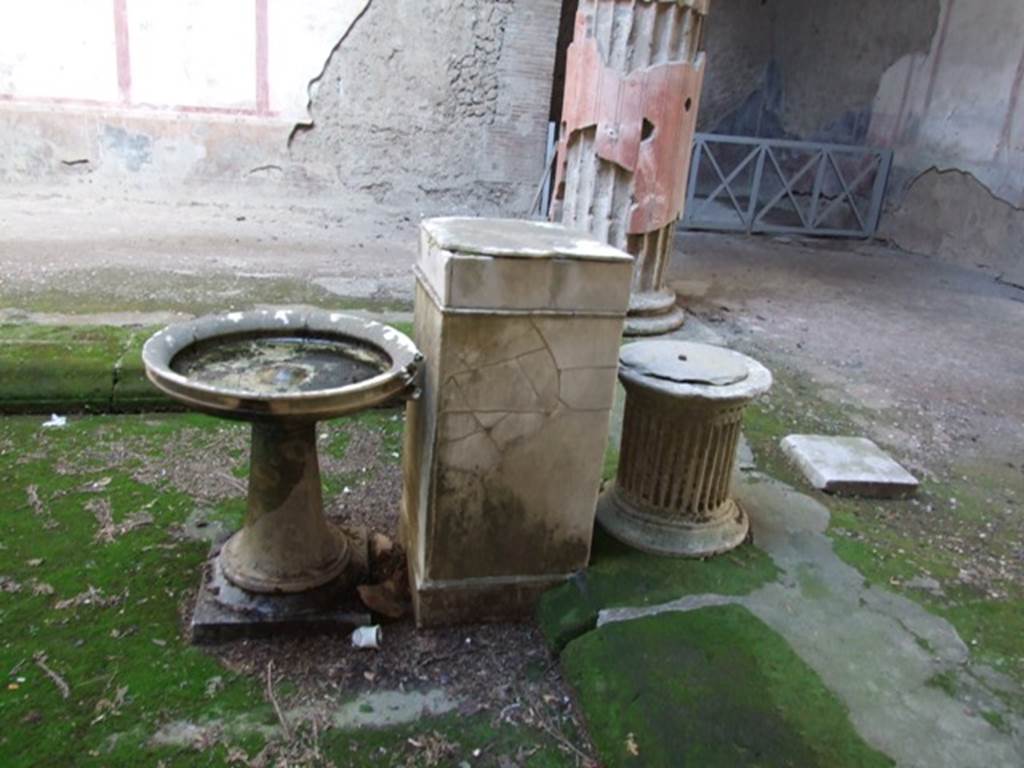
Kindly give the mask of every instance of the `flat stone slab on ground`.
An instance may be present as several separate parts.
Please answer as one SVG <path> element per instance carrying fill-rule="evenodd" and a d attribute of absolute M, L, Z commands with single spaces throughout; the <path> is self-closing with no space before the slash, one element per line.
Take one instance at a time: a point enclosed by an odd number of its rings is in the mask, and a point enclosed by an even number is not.
<path fill-rule="evenodd" d="M 841 437 L 814 435 L 789 435 L 781 441 L 782 450 L 797 466 L 814 487 L 830 493 L 882 498 L 898 498 L 913 494 L 919 483 L 914 477 L 869 439 L 858 437 Z"/>

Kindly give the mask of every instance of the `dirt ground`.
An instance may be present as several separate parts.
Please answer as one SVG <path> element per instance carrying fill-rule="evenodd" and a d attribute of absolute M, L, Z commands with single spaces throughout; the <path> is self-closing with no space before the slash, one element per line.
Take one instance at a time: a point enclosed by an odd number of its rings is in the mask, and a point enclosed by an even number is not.
<path fill-rule="evenodd" d="M 961 462 L 1005 462 L 1024 473 L 1024 290 L 1000 283 L 983 273 L 873 243 L 818 239 L 747 237 L 692 233 L 682 237 L 668 277 L 688 309 L 712 325 L 728 342 L 810 375 L 826 397 L 878 412 L 878 421 L 866 427 L 910 458 L 919 471 L 940 473 Z"/>
<path fill-rule="evenodd" d="M 880 437 L 904 451 L 922 471 L 938 471 L 962 460 L 1010 460 L 1024 441 L 1024 398 L 1020 394 L 1024 363 L 1024 290 L 997 282 L 987 274 L 872 242 L 691 233 L 681 236 L 667 277 L 689 310 L 710 323 L 729 342 L 811 375 L 831 397 L 886 414 Z M 343 200 L 293 200 L 248 196 L 188 201 L 32 193 L 13 194 L 0 192 L 0 319 L 142 321 L 156 322 L 170 314 L 267 303 L 323 303 L 408 310 L 413 286 L 411 271 L 418 245 L 416 216 L 407 211 L 355 209 Z"/>

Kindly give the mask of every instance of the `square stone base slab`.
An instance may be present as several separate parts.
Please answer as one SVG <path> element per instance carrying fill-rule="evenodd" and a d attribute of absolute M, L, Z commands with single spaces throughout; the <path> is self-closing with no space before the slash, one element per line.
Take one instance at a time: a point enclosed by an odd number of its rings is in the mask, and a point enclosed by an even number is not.
<path fill-rule="evenodd" d="M 365 528 L 345 528 L 351 550 L 351 560 L 346 572 L 332 582 L 302 593 L 274 595 L 257 594 L 240 589 L 227 580 L 220 567 L 218 556 L 227 535 L 214 543 L 203 569 L 203 575 L 191 622 L 191 641 L 195 644 L 210 644 L 285 634 L 323 634 L 347 632 L 373 621 L 358 597 L 354 586 L 365 581 L 369 574 L 368 534 Z"/>
<path fill-rule="evenodd" d="M 459 582 L 418 582 L 412 575 L 410 581 L 414 612 L 417 627 L 424 628 L 452 625 L 515 621 L 526 621 L 533 616 L 537 603 L 544 592 L 572 577 L 571 573 L 563 576 L 520 577 L 476 579 Z"/>
<path fill-rule="evenodd" d="M 902 498 L 912 495 L 919 485 L 918 481 L 872 441 L 862 437 L 835 437 L 815 435 L 789 435 L 780 443 L 784 453 L 792 460 L 814 487 L 830 493 L 873 498 Z"/>

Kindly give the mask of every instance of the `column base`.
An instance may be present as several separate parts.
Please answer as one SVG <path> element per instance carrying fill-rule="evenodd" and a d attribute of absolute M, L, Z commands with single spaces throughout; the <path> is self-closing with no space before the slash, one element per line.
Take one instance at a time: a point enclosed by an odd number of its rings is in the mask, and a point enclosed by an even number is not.
<path fill-rule="evenodd" d="M 742 508 L 731 498 L 720 504 L 709 521 L 691 523 L 684 520 L 659 518 L 635 509 L 613 485 L 601 495 L 597 507 L 597 520 L 606 531 L 620 541 L 632 547 L 652 554 L 682 557 L 702 558 L 724 553 L 742 544 L 749 536 L 749 520 Z"/>
<path fill-rule="evenodd" d="M 668 289 L 647 291 L 631 294 L 624 332 L 625 336 L 648 336 L 659 335 L 671 332 L 682 326 L 685 321 L 685 313 L 676 304 L 676 294 Z"/>
<path fill-rule="evenodd" d="M 664 314 L 654 315 L 628 315 L 625 322 L 624 335 L 630 337 L 652 336 L 661 335 L 673 332 L 683 326 L 685 322 L 685 312 L 678 307 L 674 307 Z"/>
<path fill-rule="evenodd" d="M 532 616 L 543 593 L 567 580 L 572 574 L 540 576 L 474 578 L 461 581 L 423 582 L 410 573 L 410 583 L 416 624 L 418 628 L 497 622 L 515 622 L 527 620 Z"/>
<path fill-rule="evenodd" d="M 334 545 L 323 548 L 332 551 L 331 558 L 315 567 L 309 567 L 301 571 L 285 574 L 277 570 L 267 572 L 260 569 L 260 551 L 246 544 L 246 528 L 235 533 L 225 544 L 218 559 L 219 566 L 228 580 L 244 590 L 265 594 L 298 593 L 317 588 L 337 580 L 346 570 L 351 559 L 348 542 L 344 533 L 329 523 L 324 523 L 328 536 Z"/>

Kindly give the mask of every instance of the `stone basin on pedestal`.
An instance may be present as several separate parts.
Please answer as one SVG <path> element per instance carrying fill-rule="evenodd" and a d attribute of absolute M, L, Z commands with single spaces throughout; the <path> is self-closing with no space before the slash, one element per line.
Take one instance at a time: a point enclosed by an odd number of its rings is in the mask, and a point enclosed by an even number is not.
<path fill-rule="evenodd" d="M 350 591 L 366 564 L 366 557 L 342 530 L 328 522 L 324 514 L 316 441 L 316 421 L 343 416 L 414 395 L 423 358 L 407 336 L 388 326 L 339 313 L 316 310 L 266 309 L 209 316 L 167 327 L 148 340 L 142 354 L 148 378 L 159 390 L 197 410 L 217 416 L 252 422 L 252 445 L 246 518 L 243 528 L 213 550 L 193 617 L 193 641 L 201 642 L 276 631 L 299 625 L 310 629 L 354 624 L 363 618 L 337 608 L 342 595 Z"/>

